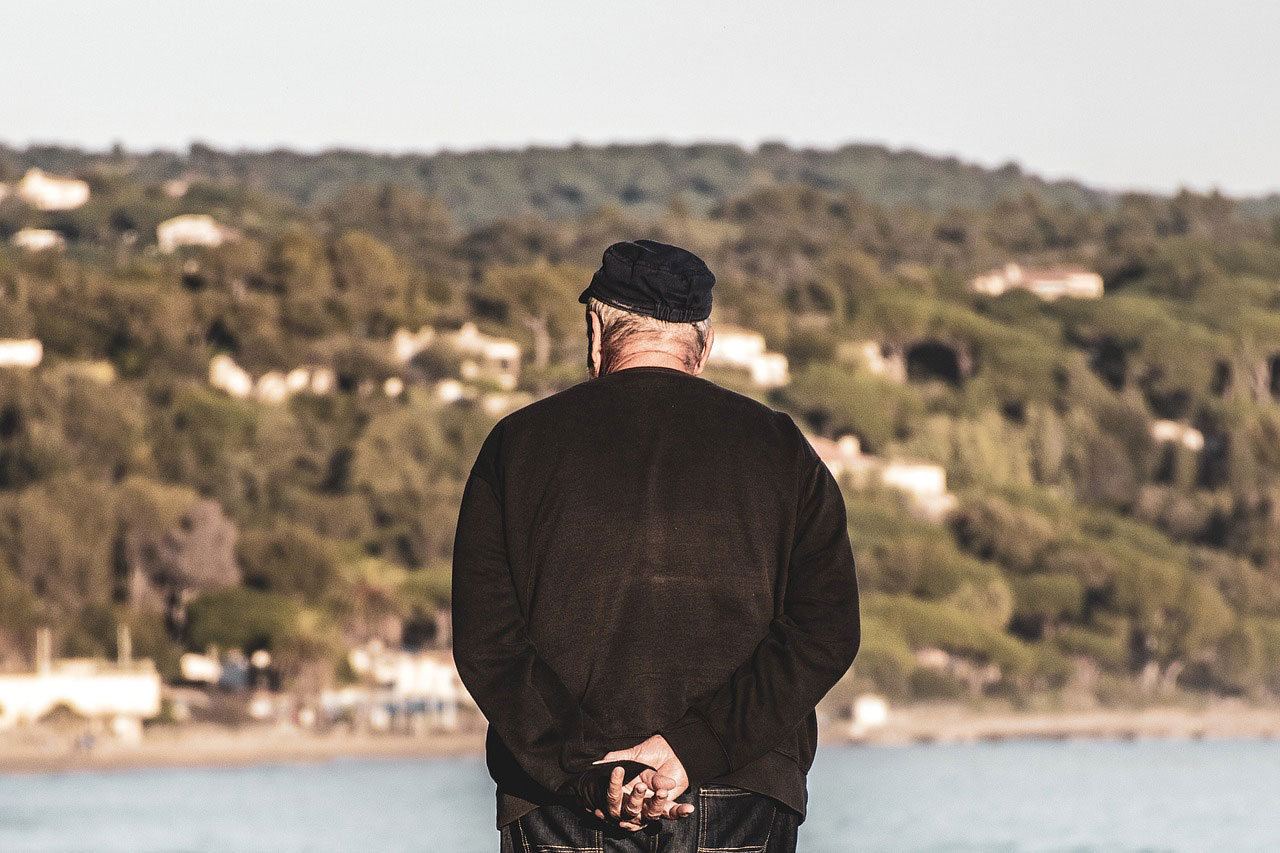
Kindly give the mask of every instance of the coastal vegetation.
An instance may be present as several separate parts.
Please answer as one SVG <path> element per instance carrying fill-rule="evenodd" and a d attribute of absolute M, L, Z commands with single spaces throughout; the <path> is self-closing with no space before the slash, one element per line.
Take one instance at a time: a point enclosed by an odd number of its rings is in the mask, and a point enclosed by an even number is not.
<path fill-rule="evenodd" d="M 118 621 L 131 625 L 134 649 L 176 678 L 178 655 L 211 647 L 270 650 L 282 684 L 320 685 L 344 678 L 344 649 L 373 638 L 419 645 L 447 638 L 450 554 L 458 501 L 471 460 L 497 416 L 474 399 L 443 400 L 434 385 L 458 373 L 450 352 L 429 346 L 403 365 L 389 345 L 396 329 L 477 327 L 522 344 L 517 392 L 539 397 L 585 378 L 581 290 L 610 241 L 648 237 L 693 249 L 717 272 L 715 320 L 757 330 L 790 361 L 791 383 L 761 391 L 727 371 L 711 376 L 790 413 L 814 436 L 856 435 L 868 453 L 940 463 L 959 504 L 941 523 L 919 519 L 900 493 L 877 487 L 845 489 L 864 605 L 864 645 L 842 691 L 872 688 L 897 700 L 997 696 L 1017 701 L 1070 692 L 1117 705 L 1180 695 L 1280 696 L 1280 205 L 1213 194 L 1119 194 L 861 145 L 832 152 L 658 145 L 395 157 L 356 153 L 228 153 L 197 146 L 185 154 L 0 149 L 0 181 L 34 166 L 87 179 L 92 197 L 73 211 L 40 211 L 0 198 L 0 338 L 41 340 L 44 357 L 38 369 L 0 368 L 0 662 L 27 663 L 36 628 L 52 624 L 64 654 L 114 655 Z M 1009 263 L 1088 266 L 1106 281 L 1102 298 L 1045 300 L 1021 290 L 988 297 L 966 287 L 972 276 Z M 334 371 L 333 393 L 299 393 L 277 401 L 237 398 L 209 385 L 210 361 L 226 354 L 253 376 L 314 364 Z M 156 225 L 185 213 L 212 215 L 237 235 L 219 246 L 156 251 Z M 21 228 L 51 229 L 66 237 L 65 249 L 34 252 L 7 245 Z M 856 347 L 867 340 L 902 358 L 901 377 L 874 370 Z M 1199 444 L 1162 438 L 1157 422 L 1177 423 L 1202 438 Z"/>

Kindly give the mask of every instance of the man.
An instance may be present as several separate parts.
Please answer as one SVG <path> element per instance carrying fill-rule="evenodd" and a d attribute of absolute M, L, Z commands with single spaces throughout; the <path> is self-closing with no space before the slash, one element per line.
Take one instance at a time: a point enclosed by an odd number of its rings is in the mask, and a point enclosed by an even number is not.
<path fill-rule="evenodd" d="M 860 644 L 857 588 L 843 500 L 835 481 L 789 416 L 700 378 L 715 336 L 708 323 L 714 275 L 696 255 L 674 246 L 643 240 L 612 244 L 580 300 L 586 304 L 589 380 L 510 414 L 494 427 L 478 455 L 465 489 L 456 536 L 453 583 L 455 655 L 461 677 L 489 721 L 487 762 L 496 785 L 503 850 L 793 850 L 806 805 L 805 777 L 817 747 L 815 705 L 848 669 Z"/>

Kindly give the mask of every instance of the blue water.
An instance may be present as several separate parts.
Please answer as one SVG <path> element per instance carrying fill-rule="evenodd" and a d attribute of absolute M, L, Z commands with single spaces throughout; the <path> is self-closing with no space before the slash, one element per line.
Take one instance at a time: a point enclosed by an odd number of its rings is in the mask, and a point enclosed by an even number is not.
<path fill-rule="evenodd" d="M 1138 742 L 1015 742 L 995 744 L 891 747 L 822 747 L 810 778 L 810 813 L 800 830 L 801 852 L 866 850 L 995 851 L 1280 850 L 1280 741 Z M 277 765 L 228 769 L 176 769 L 34 776 L 0 775 L 0 851 L 483 851 L 497 851 L 492 792 L 481 758 L 429 760 L 340 760 L 318 765 Z"/>

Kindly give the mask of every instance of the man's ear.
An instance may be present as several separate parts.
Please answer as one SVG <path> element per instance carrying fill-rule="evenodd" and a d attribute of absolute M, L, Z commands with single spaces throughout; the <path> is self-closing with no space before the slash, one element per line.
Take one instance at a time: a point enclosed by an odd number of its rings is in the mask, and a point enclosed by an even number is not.
<path fill-rule="evenodd" d="M 596 378 L 599 374 L 601 362 L 601 350 L 602 324 L 599 316 L 596 312 L 589 310 L 586 312 L 588 344 L 588 372 L 589 378 Z"/>
<path fill-rule="evenodd" d="M 706 340 L 701 354 L 692 375 L 700 375 L 703 371 L 708 360 L 714 344 L 715 338 L 715 328 L 709 326 Z"/>

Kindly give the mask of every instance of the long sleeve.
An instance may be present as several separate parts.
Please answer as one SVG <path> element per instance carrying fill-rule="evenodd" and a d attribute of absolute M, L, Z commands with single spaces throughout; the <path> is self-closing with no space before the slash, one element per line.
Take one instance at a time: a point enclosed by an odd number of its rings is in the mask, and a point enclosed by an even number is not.
<path fill-rule="evenodd" d="M 529 637 L 525 619 L 517 599 L 506 556 L 501 506 L 492 484 L 473 472 L 465 486 L 455 542 L 452 591 L 454 654 L 461 679 L 496 732 L 531 778 L 552 792 L 565 792 L 603 753 L 598 727 L 587 717 L 554 671 L 539 656 Z"/>
<path fill-rule="evenodd" d="M 692 786 L 740 768 L 770 751 L 812 711 L 817 703 L 848 670 L 860 644 L 860 623 L 854 559 L 848 534 L 845 504 L 833 476 L 805 441 L 802 466 L 804 473 L 782 611 L 772 622 L 765 637 L 723 685 L 695 701 L 684 716 L 661 732 L 683 763 Z"/>

